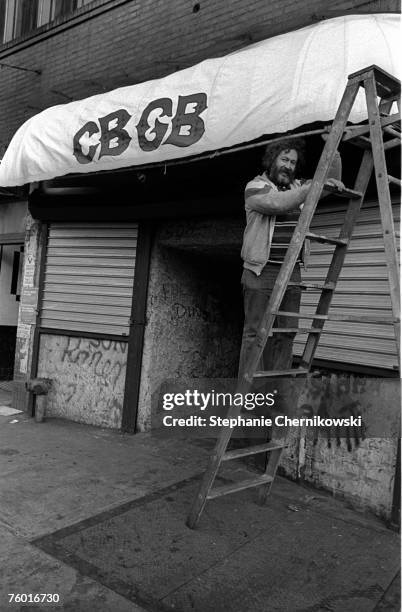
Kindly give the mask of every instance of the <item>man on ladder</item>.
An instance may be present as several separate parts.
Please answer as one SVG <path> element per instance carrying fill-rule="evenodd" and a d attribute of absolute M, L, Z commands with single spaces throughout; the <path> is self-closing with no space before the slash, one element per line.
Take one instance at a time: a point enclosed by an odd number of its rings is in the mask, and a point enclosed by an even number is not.
<path fill-rule="evenodd" d="M 300 208 L 302 196 L 305 200 L 282 264 L 279 270 L 265 310 L 261 315 L 257 332 L 246 359 L 241 358 L 243 370 L 240 374 L 236 392 L 242 394 L 249 392 L 256 380 L 292 376 L 306 377 L 309 373 L 325 322 L 331 320 L 363 321 L 384 324 L 384 318 L 355 316 L 339 317 L 329 312 L 331 303 L 370 178 L 374 169 L 378 195 L 391 297 L 392 315 L 387 322 L 393 323 L 399 359 L 400 339 L 400 313 L 399 264 L 392 212 L 389 183 L 401 185 L 401 181 L 388 174 L 385 151 L 401 145 L 400 81 L 377 65 L 371 65 L 350 75 L 312 181 L 306 193 L 288 175 L 290 191 L 286 199 L 295 197 L 294 203 L 281 211 L 286 212 Z M 231 427 L 222 427 L 215 447 L 210 457 L 202 482 L 187 519 L 187 525 L 191 528 L 196 527 L 207 500 L 258 486 L 261 503 L 265 503 L 274 479 L 284 445 L 279 442 L 269 442 L 246 448 L 226 450 L 232 434 Z M 281 310 L 280 306 L 291 283 L 291 276 L 300 256 L 305 238 L 321 243 L 333 245 L 334 249 L 323 284 L 300 283 L 305 288 L 318 289 L 319 297 L 315 313 L 302 316 L 298 313 Z M 259 371 L 259 363 L 272 333 L 282 333 L 282 328 L 275 325 L 277 318 L 284 317 L 312 319 L 311 327 L 302 330 L 307 332 L 307 338 L 299 367 L 282 370 Z M 336 192 L 348 200 L 343 222 L 337 237 L 315 234 L 309 230 L 318 202 L 325 190 Z M 221 463 L 261 453 L 270 455 L 264 474 L 243 481 L 213 486 Z M 363 148 L 363 155 L 352 189 L 334 185 L 328 178 L 337 158 L 337 151 L 341 139 Z M 284 197 L 279 192 L 279 175 L 285 176 L 284 167 L 291 164 L 297 165 L 298 152 L 289 145 L 285 152 L 283 141 L 280 153 L 287 153 L 287 160 L 275 159 L 273 176 L 266 175 L 267 184 L 263 186 L 265 204 L 272 200 L 283 201 Z M 351 126 L 347 125 L 356 97 L 364 89 L 368 116 L 366 123 Z M 265 218 L 275 216 L 280 209 L 266 207 L 265 215 L 259 209 L 254 209 L 261 217 L 248 215 L 248 222 L 257 226 Z M 241 406 L 232 404 L 227 411 L 230 418 L 240 415 Z M 270 232 L 265 236 L 271 251 L 275 227 L 269 219 Z M 246 205 L 256 201 L 258 191 L 248 192 Z M 269 254 L 258 262 L 262 271 L 269 262 Z M 393 112 L 394 102 L 399 112 Z"/>
<path fill-rule="evenodd" d="M 241 282 L 243 287 L 245 320 L 239 366 L 239 375 L 243 372 L 262 317 L 267 307 L 279 271 L 282 264 L 305 199 L 310 188 L 311 181 L 302 181 L 294 178 L 303 163 L 304 155 L 304 143 L 302 139 L 285 138 L 266 147 L 262 162 L 264 172 L 248 183 L 245 190 L 246 226 L 241 254 L 244 268 Z M 269 339 L 264 349 L 262 370 L 286 370 L 292 366 L 292 347 L 296 331 L 290 331 L 276 334 Z M 306 247 L 295 267 L 290 280 L 295 284 L 287 289 L 281 305 L 281 311 L 299 312 L 301 291 L 299 286 L 301 281 L 300 262 L 306 259 Z M 327 182 L 340 189 L 345 189 L 341 180 L 341 161 L 338 151 L 329 173 Z M 297 323 L 289 317 L 281 316 L 276 318 L 276 327 L 294 329 Z"/>

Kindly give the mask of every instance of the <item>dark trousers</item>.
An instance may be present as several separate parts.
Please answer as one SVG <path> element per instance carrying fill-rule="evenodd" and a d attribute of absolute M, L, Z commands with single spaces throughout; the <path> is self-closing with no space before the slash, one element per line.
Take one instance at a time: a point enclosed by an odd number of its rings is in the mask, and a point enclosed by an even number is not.
<path fill-rule="evenodd" d="M 267 306 L 281 265 L 268 263 L 263 269 L 259 277 L 250 270 L 244 269 L 242 277 L 242 282 L 244 298 L 244 308 L 245 318 L 239 366 L 239 374 L 243 373 L 252 344 L 256 336 L 262 316 Z M 260 366 L 261 370 L 285 370 L 291 368 L 293 353 L 293 344 L 295 332 L 275 334 L 269 338 L 264 350 Z M 300 287 L 295 286 L 287 288 L 281 305 L 280 310 L 291 312 L 299 312 L 300 307 L 301 291 Z M 285 328 L 290 327 L 297 328 L 298 322 L 297 318 L 278 316 L 273 327 Z M 300 265 L 296 264 L 290 280 L 297 283 L 301 283 Z"/>

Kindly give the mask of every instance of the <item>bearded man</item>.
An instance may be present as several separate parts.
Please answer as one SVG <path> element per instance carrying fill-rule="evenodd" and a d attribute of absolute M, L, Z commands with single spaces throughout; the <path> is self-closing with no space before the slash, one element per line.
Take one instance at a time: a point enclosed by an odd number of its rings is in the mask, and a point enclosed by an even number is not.
<path fill-rule="evenodd" d="M 310 186 L 311 181 L 301 181 L 294 178 L 304 159 L 304 142 L 300 139 L 284 139 L 277 143 L 268 144 L 262 162 L 264 172 L 248 183 L 245 190 L 246 225 L 241 254 L 244 264 L 242 279 L 245 319 L 239 367 L 239 374 L 243 374 L 252 344 L 256 336 L 261 319 L 266 309 L 280 268 L 285 256 Z M 263 353 L 262 370 L 289 370 L 292 364 L 294 332 L 273 334 L 268 340 Z M 301 279 L 300 264 L 306 256 L 304 246 L 290 279 L 293 284 L 286 290 L 280 310 L 290 312 L 299 312 L 301 293 L 300 285 Z M 343 185 L 340 180 L 341 168 L 340 156 L 338 152 L 328 174 L 327 182 L 341 189 Z M 275 327 L 286 328 L 297 328 L 297 318 L 276 316 Z"/>

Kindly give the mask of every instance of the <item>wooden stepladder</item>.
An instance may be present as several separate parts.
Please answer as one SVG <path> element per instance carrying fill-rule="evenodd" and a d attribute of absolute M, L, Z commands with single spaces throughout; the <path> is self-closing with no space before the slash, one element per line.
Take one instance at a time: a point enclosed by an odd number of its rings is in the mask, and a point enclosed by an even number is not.
<path fill-rule="evenodd" d="M 399 359 L 400 349 L 400 300 L 398 255 L 393 220 L 389 183 L 397 183 L 400 187 L 401 181 L 387 174 L 385 151 L 401 144 L 400 81 L 377 66 L 373 65 L 350 75 L 341 101 L 327 139 L 310 188 L 285 258 L 280 270 L 267 308 L 262 317 L 244 372 L 239 379 L 236 392 L 243 394 L 249 393 L 255 379 L 294 376 L 306 376 L 310 370 L 325 322 L 329 319 L 362 322 L 385 323 L 383 318 L 380 322 L 374 317 L 351 316 L 347 317 L 328 315 L 331 303 L 346 254 L 373 169 L 375 173 L 383 232 L 392 306 L 392 316 Z M 234 450 L 226 451 L 232 433 L 232 429 L 223 427 L 211 456 L 198 493 L 190 512 L 187 523 L 190 528 L 194 528 L 198 522 L 207 500 L 252 487 L 261 487 L 259 496 L 261 503 L 265 502 L 273 482 L 283 449 L 285 444 L 271 442 Z M 312 241 L 334 245 L 334 250 L 325 281 L 321 286 L 301 282 L 301 288 L 318 290 L 320 294 L 316 312 L 310 315 L 280 311 L 280 305 L 290 281 L 291 275 L 306 237 Z M 258 371 L 261 356 L 269 336 L 284 330 L 273 327 L 277 315 L 282 315 L 312 320 L 299 367 L 284 371 Z M 319 199 L 324 188 L 349 200 L 339 237 L 334 238 L 313 234 L 309 229 Z M 353 188 L 340 191 L 326 183 L 326 178 L 341 139 L 364 148 L 362 160 Z M 221 462 L 256 454 L 267 453 L 268 460 L 265 473 L 244 481 L 213 487 Z M 368 115 L 368 122 L 362 125 L 346 126 L 357 95 L 361 87 L 364 89 Z M 231 406 L 226 416 L 236 418 L 241 412 L 242 406 Z M 397 102 L 398 112 L 391 115 L 393 103 Z"/>

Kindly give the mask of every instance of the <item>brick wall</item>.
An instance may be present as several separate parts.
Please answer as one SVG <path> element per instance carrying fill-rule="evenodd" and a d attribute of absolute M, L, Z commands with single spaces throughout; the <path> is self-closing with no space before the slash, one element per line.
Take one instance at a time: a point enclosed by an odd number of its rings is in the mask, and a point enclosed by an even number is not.
<path fill-rule="evenodd" d="M 41 74 L 1 66 L 0 115 L 0 156 L 17 128 L 27 119 L 46 107 L 85 97 L 121 86 L 160 77 L 189 66 L 207 58 L 231 52 L 253 42 L 326 18 L 345 13 L 399 11 L 401 0 L 335 0 L 329 4 L 326 0 L 306 0 L 302 3 L 293 0 L 135 0 L 97 0 L 82 9 L 73 19 L 58 20 L 57 25 L 45 26 L 24 40 L 14 41 L 0 48 L 0 61 L 33 70 L 41 70 Z"/>

